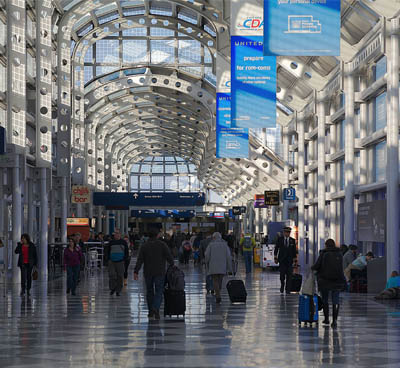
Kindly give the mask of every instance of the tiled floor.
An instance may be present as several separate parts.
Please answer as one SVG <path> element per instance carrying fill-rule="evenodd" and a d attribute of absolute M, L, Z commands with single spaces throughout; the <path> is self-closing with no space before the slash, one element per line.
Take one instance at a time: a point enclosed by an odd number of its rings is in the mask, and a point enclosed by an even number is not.
<path fill-rule="evenodd" d="M 297 321 L 298 296 L 294 294 L 288 296 L 280 294 L 278 288 L 279 279 L 277 274 L 257 269 L 251 277 L 246 278 L 246 284 L 249 295 L 247 305 L 231 305 L 224 290 L 222 305 L 216 306 L 214 298 L 204 293 L 204 279 L 201 269 L 191 266 L 184 268 L 186 275 L 187 309 L 185 320 L 168 319 L 148 322 L 142 283 L 129 280 L 129 284 L 120 297 L 109 297 L 107 272 L 97 274 L 87 279 L 83 279 L 76 297 L 66 295 L 62 280 L 53 281 L 48 285 L 36 284 L 31 299 L 20 298 L 17 290 L 9 291 L 4 298 L 1 284 L 0 321 L 0 367 L 189 367 L 308 367 L 400 367 L 400 303 L 376 303 L 371 296 L 348 294 L 342 295 L 342 309 L 337 330 L 321 327 L 299 327 Z"/>

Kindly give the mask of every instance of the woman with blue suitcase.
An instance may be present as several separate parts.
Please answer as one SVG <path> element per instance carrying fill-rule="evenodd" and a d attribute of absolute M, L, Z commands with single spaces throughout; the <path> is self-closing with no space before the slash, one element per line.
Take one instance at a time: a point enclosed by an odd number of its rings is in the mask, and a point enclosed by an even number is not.
<path fill-rule="evenodd" d="M 317 278 L 318 288 L 321 294 L 322 300 L 322 304 L 324 315 L 324 320 L 322 324 L 329 325 L 329 294 L 331 294 L 333 313 L 333 320 L 331 327 L 335 328 L 337 325 L 337 320 L 339 312 L 339 297 L 340 291 L 344 290 L 346 281 L 345 280 L 343 269 L 343 257 L 340 248 L 336 247 L 334 240 L 328 239 L 325 243 L 325 248 L 321 251 L 316 263 L 310 268 L 317 272 Z"/>

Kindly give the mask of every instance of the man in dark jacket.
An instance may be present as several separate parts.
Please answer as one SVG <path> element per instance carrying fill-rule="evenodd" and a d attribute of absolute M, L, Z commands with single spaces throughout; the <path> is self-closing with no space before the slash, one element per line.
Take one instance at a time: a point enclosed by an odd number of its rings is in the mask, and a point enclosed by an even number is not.
<path fill-rule="evenodd" d="M 329 292 L 331 292 L 333 308 L 333 318 L 332 327 L 336 327 L 336 323 L 339 311 L 339 292 L 344 289 L 346 283 L 343 270 L 343 257 L 340 249 L 336 247 L 334 240 L 328 239 L 325 243 L 325 249 L 322 250 L 315 264 L 311 268 L 312 270 L 317 271 L 317 276 L 318 288 L 321 294 L 323 305 L 324 319 L 323 324 L 329 325 Z"/>
<path fill-rule="evenodd" d="M 125 262 L 129 257 L 129 252 L 128 245 L 125 240 L 121 239 L 121 234 L 119 229 L 116 229 L 114 233 L 114 238 L 109 241 L 109 246 L 107 250 L 108 265 L 109 271 L 109 279 L 110 295 L 113 295 L 115 291 L 118 297 L 123 287 L 123 282 L 125 266 Z"/>
<path fill-rule="evenodd" d="M 159 311 L 162 300 L 162 295 L 165 281 L 166 265 L 166 261 L 170 265 L 175 264 L 171 253 L 167 245 L 162 241 L 156 238 L 159 232 L 157 228 L 152 228 L 149 233 L 150 239 L 140 247 L 136 265 L 134 271 L 134 279 L 138 281 L 138 274 L 141 268 L 142 264 L 144 264 L 144 274 L 146 286 L 146 294 L 149 313 L 148 318 L 154 317 L 157 321 L 160 317 Z"/>
<path fill-rule="evenodd" d="M 291 290 L 291 282 L 293 271 L 293 261 L 297 254 L 295 238 L 290 237 L 291 227 L 284 227 L 283 232 L 283 236 L 278 238 L 276 244 L 274 251 L 275 263 L 279 263 L 280 278 L 281 284 L 280 292 L 283 293 L 285 289 L 285 278 L 286 280 L 286 294 L 290 294 Z"/>

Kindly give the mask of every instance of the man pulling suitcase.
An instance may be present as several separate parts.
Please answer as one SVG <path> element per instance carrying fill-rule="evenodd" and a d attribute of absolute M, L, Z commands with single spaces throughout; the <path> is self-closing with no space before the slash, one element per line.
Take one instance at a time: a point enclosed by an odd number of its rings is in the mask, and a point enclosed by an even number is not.
<path fill-rule="evenodd" d="M 285 280 L 286 282 L 286 294 L 290 294 L 292 285 L 293 264 L 293 260 L 297 254 L 295 238 L 290 237 L 291 228 L 286 226 L 283 230 L 283 236 L 278 238 L 274 251 L 275 263 L 279 263 L 280 279 L 281 283 L 280 292 L 283 293 L 285 289 Z"/>

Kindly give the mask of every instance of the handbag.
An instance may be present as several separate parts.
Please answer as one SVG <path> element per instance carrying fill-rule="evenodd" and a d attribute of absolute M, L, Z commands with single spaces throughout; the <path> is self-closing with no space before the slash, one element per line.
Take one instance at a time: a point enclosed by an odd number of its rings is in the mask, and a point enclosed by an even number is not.
<path fill-rule="evenodd" d="M 37 280 L 38 278 L 38 272 L 36 268 L 34 268 L 32 272 L 32 280 Z"/>

